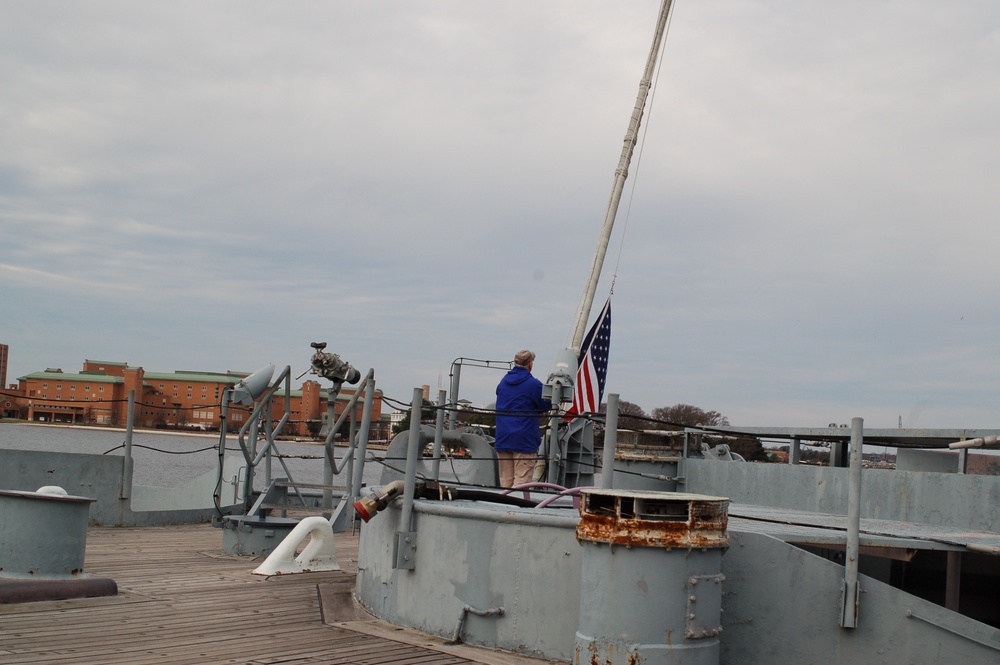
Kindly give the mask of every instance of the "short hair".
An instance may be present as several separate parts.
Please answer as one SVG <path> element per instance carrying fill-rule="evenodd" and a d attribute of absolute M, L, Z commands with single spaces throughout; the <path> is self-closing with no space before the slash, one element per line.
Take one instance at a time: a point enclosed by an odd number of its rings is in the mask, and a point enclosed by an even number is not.
<path fill-rule="evenodd" d="M 529 350 L 525 349 L 517 352 L 514 357 L 514 365 L 522 367 L 526 367 L 534 361 L 535 357 L 535 353 Z"/>

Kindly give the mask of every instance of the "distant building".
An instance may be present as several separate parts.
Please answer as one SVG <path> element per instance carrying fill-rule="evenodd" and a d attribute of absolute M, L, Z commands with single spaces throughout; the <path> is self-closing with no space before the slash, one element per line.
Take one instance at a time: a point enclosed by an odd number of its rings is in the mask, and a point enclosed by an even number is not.
<path fill-rule="evenodd" d="M 390 423 L 393 432 L 399 424 L 400 425 L 409 413 L 409 411 L 397 410 L 390 413 Z"/>
<path fill-rule="evenodd" d="M 7 389 L 7 374 L 8 364 L 9 348 L 7 344 L 0 343 L 0 389 Z"/>
<path fill-rule="evenodd" d="M 251 373 L 245 372 L 176 371 L 172 373 L 147 372 L 141 367 L 129 367 L 127 363 L 86 359 L 81 373 L 66 373 L 55 367 L 20 377 L 15 398 L 8 389 L 1 402 L 4 416 L 36 421 L 102 425 L 122 427 L 127 424 L 129 392 L 135 391 L 134 424 L 144 428 L 170 428 L 216 430 L 222 427 L 221 408 L 223 391 Z M 290 391 L 288 423 L 283 432 L 297 436 L 315 435 L 328 408 L 329 392 L 316 381 L 307 380 L 300 390 Z M 229 404 L 226 426 L 229 431 L 236 430 L 245 424 L 251 412 L 247 407 Z M 334 412 L 336 418 L 343 413 L 355 390 L 345 387 L 337 397 Z M 376 390 L 371 407 L 372 422 L 378 422 L 381 415 L 381 392 Z M 286 407 L 284 399 L 275 399 L 272 407 L 276 421 Z M 354 416 L 359 422 L 364 412 L 363 400 L 357 400 Z"/>

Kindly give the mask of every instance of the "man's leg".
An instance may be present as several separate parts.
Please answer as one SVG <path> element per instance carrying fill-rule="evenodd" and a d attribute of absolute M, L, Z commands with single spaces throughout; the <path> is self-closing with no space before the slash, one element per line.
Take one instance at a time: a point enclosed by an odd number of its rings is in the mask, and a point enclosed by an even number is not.
<path fill-rule="evenodd" d="M 506 451 L 497 451 L 500 483 L 500 487 L 508 488 L 512 486 L 514 482 L 515 472 L 515 466 L 514 453 Z"/>
<path fill-rule="evenodd" d="M 513 485 L 518 485 L 531 482 L 535 465 L 537 461 L 537 453 L 514 453 L 513 468 L 514 472 Z"/>

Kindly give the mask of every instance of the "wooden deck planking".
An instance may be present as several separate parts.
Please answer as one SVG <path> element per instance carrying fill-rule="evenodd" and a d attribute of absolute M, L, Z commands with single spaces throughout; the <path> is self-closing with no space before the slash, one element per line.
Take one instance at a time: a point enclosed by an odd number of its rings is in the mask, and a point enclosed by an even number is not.
<path fill-rule="evenodd" d="M 343 571 L 266 578 L 250 573 L 260 561 L 221 552 L 222 532 L 207 525 L 183 525 L 166 527 L 92 528 L 89 532 L 85 565 L 88 575 L 113 578 L 119 586 L 119 596 L 0 606 L 0 663 L 7 665 L 156 664 L 193 665 L 235 664 L 244 665 L 455 665 L 478 663 L 542 663 L 533 659 L 460 645 L 445 645 L 442 639 L 392 627 L 375 620 L 324 624 L 318 587 L 350 588 L 356 574 L 357 536 L 339 533 L 336 540 L 338 560 Z"/>

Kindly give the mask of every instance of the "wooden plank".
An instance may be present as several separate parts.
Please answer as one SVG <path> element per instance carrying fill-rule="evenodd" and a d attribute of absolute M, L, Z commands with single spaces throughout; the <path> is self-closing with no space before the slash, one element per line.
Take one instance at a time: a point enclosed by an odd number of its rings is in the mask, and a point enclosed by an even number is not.
<path fill-rule="evenodd" d="M 463 646 L 447 647 L 434 637 L 398 639 L 402 634 L 386 626 L 380 633 L 372 627 L 381 623 L 368 618 L 345 625 L 370 627 L 364 630 L 323 625 L 321 589 L 327 589 L 346 608 L 356 572 L 357 536 L 337 533 L 337 550 L 343 571 L 265 578 L 250 573 L 258 562 L 221 552 L 222 532 L 207 525 L 183 525 L 167 527 L 92 528 L 88 533 L 86 568 L 88 574 L 113 578 L 120 588 L 120 596 L 0 606 L 0 661 L 6 665 L 78 665 L 85 662 L 106 665 L 204 665 L 248 663 L 259 665 L 301 664 L 346 665 L 456 665 L 462 663 L 539 664 L 501 653 L 501 660 L 478 660 L 469 654 L 496 654 Z"/>
<path fill-rule="evenodd" d="M 562 663 L 559 661 L 533 658 L 505 651 L 493 650 L 462 644 L 446 644 L 444 639 L 409 629 L 379 621 L 357 621 L 332 624 L 337 627 L 373 636 L 432 649 L 468 659 L 472 662 L 484 665 L 541 665 L 545 663 Z"/>

